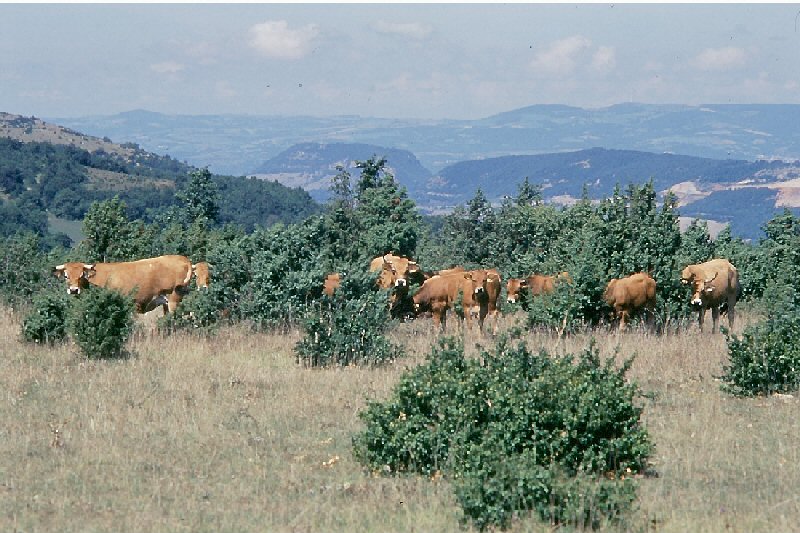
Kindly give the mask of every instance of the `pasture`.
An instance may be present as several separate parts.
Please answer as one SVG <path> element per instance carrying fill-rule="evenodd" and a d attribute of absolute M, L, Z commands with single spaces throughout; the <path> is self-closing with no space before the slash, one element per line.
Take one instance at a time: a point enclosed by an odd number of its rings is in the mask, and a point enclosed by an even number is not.
<path fill-rule="evenodd" d="M 19 316 L 0 308 L 0 531 L 304 531 L 404 531 L 442 532 L 458 530 L 460 513 L 445 479 L 385 478 L 369 475 L 351 456 L 351 436 L 363 428 L 357 414 L 370 398 L 385 398 L 404 370 L 422 361 L 435 337 L 428 319 L 395 326 L 391 339 L 406 347 L 407 358 L 379 368 L 304 369 L 296 364 L 292 349 L 301 334 L 256 334 L 243 327 L 223 328 L 211 339 L 185 334 L 160 336 L 145 321 L 128 345 L 135 356 L 122 360 L 86 360 L 71 343 L 51 348 L 21 343 Z M 694 323 L 690 330 L 658 337 L 634 328 L 622 334 L 602 329 L 561 339 L 545 334 L 529 334 L 529 346 L 559 353 L 581 351 L 593 334 L 604 357 L 636 358 L 629 376 L 643 388 L 644 422 L 656 446 L 651 474 L 640 480 L 638 512 L 629 519 L 625 530 L 674 532 L 793 531 L 800 522 L 800 450 L 800 401 L 791 395 L 742 399 L 721 392 L 717 379 L 728 356 L 724 335 L 701 334 Z M 513 523 L 513 531 L 551 531 L 533 518 Z M 739 332 L 758 317 L 741 308 L 735 330 Z M 492 342 L 468 331 L 466 347 L 476 354 L 475 344 Z M 513 323 L 513 317 L 503 316 L 503 327 Z"/>

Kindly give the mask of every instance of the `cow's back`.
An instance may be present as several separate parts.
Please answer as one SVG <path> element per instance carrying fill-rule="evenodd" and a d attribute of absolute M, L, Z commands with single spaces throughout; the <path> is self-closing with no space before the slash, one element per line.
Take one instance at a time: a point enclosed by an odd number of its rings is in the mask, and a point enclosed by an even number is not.
<path fill-rule="evenodd" d="M 715 277 L 710 283 L 714 289 L 710 294 L 705 293 L 701 296 L 706 304 L 713 306 L 718 305 L 728 301 L 732 296 L 734 299 L 738 296 L 740 289 L 738 271 L 727 259 L 720 258 L 709 261 L 701 265 L 707 278 Z"/>
<path fill-rule="evenodd" d="M 432 277 L 425 281 L 413 298 L 414 303 L 419 305 L 428 306 L 435 302 L 450 304 L 456 300 L 460 291 L 463 291 L 464 282 L 467 281 L 463 273 L 458 272 L 444 275 L 437 275 Z"/>
<path fill-rule="evenodd" d="M 172 255 L 158 257 L 129 262 L 109 263 L 96 263 L 95 268 L 96 274 L 89 279 L 90 283 L 127 293 L 137 289 L 137 300 L 172 291 L 177 287 L 189 285 L 192 273 L 191 262 L 186 256 Z"/>

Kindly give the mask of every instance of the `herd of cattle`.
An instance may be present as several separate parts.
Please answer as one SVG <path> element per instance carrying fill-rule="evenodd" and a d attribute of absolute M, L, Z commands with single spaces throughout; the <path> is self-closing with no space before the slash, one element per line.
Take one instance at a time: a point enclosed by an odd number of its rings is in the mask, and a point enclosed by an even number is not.
<path fill-rule="evenodd" d="M 391 290 L 390 305 L 402 314 L 405 307 L 400 304 L 405 301 L 410 301 L 411 314 L 415 316 L 430 314 L 435 325 L 444 329 L 448 310 L 454 311 L 470 327 L 474 316 L 482 332 L 486 317 L 493 319 L 496 330 L 499 311 L 498 302 L 501 292 L 502 274 L 496 269 L 482 269 L 467 271 L 462 266 L 436 272 L 425 272 L 413 259 L 387 254 L 373 259 L 369 271 L 380 272 L 377 284 L 384 289 Z M 699 328 L 702 332 L 706 310 L 711 309 L 713 322 L 712 331 L 717 332 L 721 306 L 726 305 L 729 324 L 733 328 L 735 303 L 740 293 L 737 269 L 727 259 L 715 259 L 704 263 L 687 266 L 682 272 L 681 282 L 692 287 L 691 303 L 698 311 Z M 620 329 L 624 329 L 632 314 L 643 310 L 651 327 L 653 322 L 656 299 L 656 282 L 649 273 L 639 272 L 624 278 L 609 280 L 604 293 L 604 300 L 612 309 Z M 506 282 L 507 303 L 517 303 L 524 290 L 532 297 L 553 293 L 558 283 L 571 283 L 572 279 L 567 271 L 554 275 L 533 274 L 524 279 L 512 278 Z M 330 296 L 339 287 L 341 279 L 339 273 L 331 273 L 324 281 L 324 292 Z M 420 289 L 409 298 L 409 286 L 420 285 Z"/>
<path fill-rule="evenodd" d="M 493 329 L 497 328 L 502 278 L 498 269 L 465 270 L 462 266 L 436 272 L 426 272 L 413 260 L 390 253 L 373 259 L 368 270 L 378 273 L 377 285 L 390 292 L 390 303 L 393 314 L 400 317 L 430 315 L 436 327 L 445 328 L 448 311 L 454 311 L 470 329 L 475 317 L 482 332 L 487 317 L 493 320 Z M 198 288 L 207 288 L 210 281 L 209 265 L 204 262 L 194 264 L 185 256 L 167 255 L 130 262 L 94 263 L 69 262 L 54 267 L 54 275 L 65 278 L 68 294 L 78 294 L 89 285 L 102 286 L 134 296 L 137 312 L 146 313 L 161 306 L 164 313 L 173 312 L 187 293 L 193 276 Z M 712 309 L 712 333 L 717 331 L 721 306 L 726 305 L 729 324 L 733 328 L 735 304 L 740 292 L 737 269 L 726 259 L 715 259 L 704 263 L 689 265 L 682 271 L 681 282 L 692 287 L 691 303 L 698 311 L 699 328 L 702 332 L 706 310 Z M 656 299 L 656 281 L 647 273 L 639 272 L 624 278 L 609 280 L 603 297 L 618 321 L 620 329 L 624 329 L 632 314 L 643 311 L 651 326 Z M 532 297 L 553 293 L 559 283 L 572 283 L 568 271 L 553 275 L 534 274 L 524 279 L 512 278 L 506 282 L 507 303 L 517 303 L 525 290 Z M 330 296 L 341 286 L 341 275 L 333 272 L 324 279 L 323 292 Z M 408 290 L 413 286 L 420 286 L 412 296 Z"/>

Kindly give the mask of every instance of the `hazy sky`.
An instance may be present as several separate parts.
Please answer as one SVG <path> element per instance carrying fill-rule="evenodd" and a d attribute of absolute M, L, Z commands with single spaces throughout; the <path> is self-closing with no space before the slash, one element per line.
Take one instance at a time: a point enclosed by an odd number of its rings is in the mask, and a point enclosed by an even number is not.
<path fill-rule="evenodd" d="M 356 115 L 407 118 L 478 118 L 532 104 L 559 103 L 588 108 L 630 101 L 650 103 L 800 103 L 800 6 L 794 4 L 403 4 L 0 4 L 0 111 L 44 117 L 73 117 L 145 109 L 169 114 Z"/>

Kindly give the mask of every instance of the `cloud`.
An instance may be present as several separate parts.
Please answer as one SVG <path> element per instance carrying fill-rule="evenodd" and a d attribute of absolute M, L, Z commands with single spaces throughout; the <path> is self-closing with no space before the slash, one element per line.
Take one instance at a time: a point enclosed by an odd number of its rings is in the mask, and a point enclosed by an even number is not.
<path fill-rule="evenodd" d="M 167 61 L 149 65 L 150 69 L 160 74 L 177 74 L 185 69 L 185 65 L 177 62 L 171 61 Z"/>
<path fill-rule="evenodd" d="M 588 51 L 591 45 L 591 41 L 583 36 L 574 36 L 556 41 L 544 50 L 537 53 L 531 65 L 534 69 L 559 74 L 563 74 L 571 72 L 576 66 L 578 60 L 584 53 Z"/>
<path fill-rule="evenodd" d="M 310 53 L 312 42 L 319 33 L 318 26 L 314 24 L 310 24 L 298 29 L 290 29 L 286 20 L 268 21 L 250 27 L 250 45 L 265 56 L 280 59 L 299 59 Z"/>
<path fill-rule="evenodd" d="M 592 58 L 592 68 L 598 71 L 608 71 L 613 69 L 616 65 L 615 49 L 613 47 L 605 46 L 600 46 L 595 52 Z"/>
<path fill-rule="evenodd" d="M 715 49 L 709 48 L 705 49 L 692 59 L 691 63 L 695 68 L 703 70 L 713 70 L 720 71 L 727 70 L 741 66 L 745 63 L 746 54 L 743 49 L 735 47 L 724 47 Z"/>
<path fill-rule="evenodd" d="M 431 34 L 432 30 L 430 26 L 419 23 L 392 23 L 381 20 L 376 23 L 375 29 L 380 33 L 393 34 L 414 39 L 421 40 Z"/>

